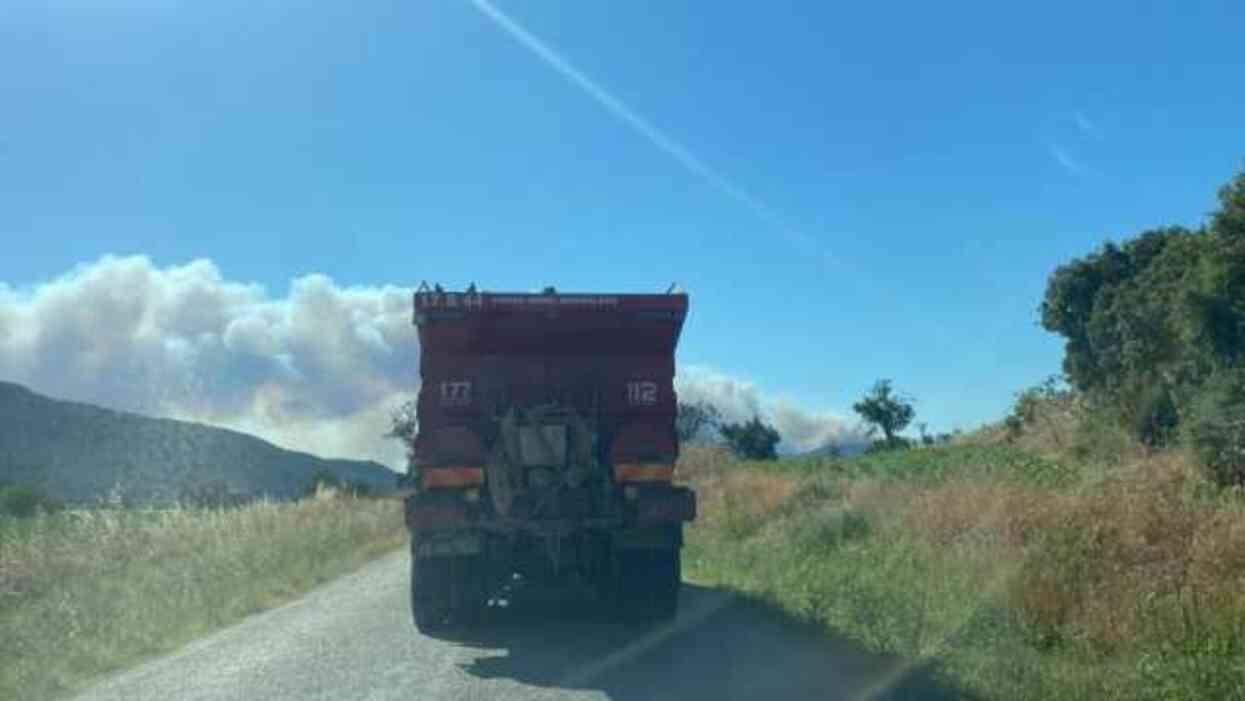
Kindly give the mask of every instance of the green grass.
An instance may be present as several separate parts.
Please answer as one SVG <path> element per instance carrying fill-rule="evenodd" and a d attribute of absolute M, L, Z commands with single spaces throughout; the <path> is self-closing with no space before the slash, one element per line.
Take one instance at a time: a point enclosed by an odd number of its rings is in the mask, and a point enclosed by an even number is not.
<path fill-rule="evenodd" d="M 794 458 L 771 461 L 749 461 L 738 464 L 742 468 L 801 477 L 806 476 L 833 477 L 850 479 L 873 478 L 884 480 L 898 480 L 931 484 L 957 477 L 991 478 L 1030 484 L 1056 486 L 1072 483 L 1081 477 L 1084 466 L 1014 449 L 1006 445 L 965 444 L 936 446 L 915 450 L 892 451 L 847 458 L 815 457 L 811 458 Z"/>
<path fill-rule="evenodd" d="M 401 545 L 406 535 L 397 501 L 321 497 L 294 503 L 260 503 L 234 510 L 102 511 L 67 511 L 26 519 L 0 518 L 0 698 L 40 699 L 66 695 L 102 675 L 131 665 L 142 658 L 174 650 L 190 640 L 255 612 L 278 605 Z"/>
<path fill-rule="evenodd" d="M 878 651 L 902 655 L 917 662 L 937 660 L 936 668 L 958 687 L 991 699 L 1164 699 L 1245 698 L 1245 503 L 1238 494 L 1208 495 L 1178 456 L 1168 455 L 1107 471 L 1100 465 L 1037 456 L 1007 445 L 967 444 L 835 460 L 782 460 L 763 464 L 722 460 L 715 470 L 700 454 L 694 479 L 704 495 L 702 519 L 689 530 L 684 558 L 687 574 L 698 581 L 747 593 Z"/>

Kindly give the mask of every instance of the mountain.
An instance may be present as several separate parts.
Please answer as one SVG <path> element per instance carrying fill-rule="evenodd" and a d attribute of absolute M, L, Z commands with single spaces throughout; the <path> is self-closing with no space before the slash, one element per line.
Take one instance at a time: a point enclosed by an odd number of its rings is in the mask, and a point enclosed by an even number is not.
<path fill-rule="evenodd" d="M 266 497 L 284 499 L 298 496 L 318 471 L 330 471 L 340 480 L 369 486 L 373 491 L 392 489 L 397 473 L 376 462 L 321 458 L 308 454 L 284 449 L 245 433 L 195 423 L 150 417 L 45 397 L 17 384 L 0 382 L 0 480 L 35 484 L 51 496 L 69 502 L 93 501 L 109 495 L 117 486 L 128 500 L 138 503 L 165 503 L 207 490 L 227 493 L 237 498 Z"/>

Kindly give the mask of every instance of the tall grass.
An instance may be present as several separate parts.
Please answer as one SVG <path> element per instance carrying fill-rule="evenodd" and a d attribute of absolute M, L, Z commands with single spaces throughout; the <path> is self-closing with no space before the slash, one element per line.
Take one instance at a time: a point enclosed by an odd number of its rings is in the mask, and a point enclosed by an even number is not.
<path fill-rule="evenodd" d="M 124 667 L 143 657 L 173 650 L 187 641 L 258 610 L 277 605 L 402 543 L 404 536 L 400 505 L 396 501 L 341 498 L 328 491 L 298 503 L 258 503 L 232 510 L 181 509 L 157 511 L 110 510 L 53 512 L 29 519 L 0 519 L 0 698 L 48 698 L 74 691 L 98 675 Z"/>
<path fill-rule="evenodd" d="M 1070 454 L 987 441 L 844 460 L 747 463 L 692 454 L 691 480 L 704 486 L 703 519 L 690 530 L 685 558 L 690 576 L 752 593 L 877 649 L 921 660 L 937 660 L 939 668 L 962 686 L 992 698 L 1172 699 L 1245 698 L 1245 497 L 1209 488 L 1190 459 L 1176 452 L 1092 462 Z"/>

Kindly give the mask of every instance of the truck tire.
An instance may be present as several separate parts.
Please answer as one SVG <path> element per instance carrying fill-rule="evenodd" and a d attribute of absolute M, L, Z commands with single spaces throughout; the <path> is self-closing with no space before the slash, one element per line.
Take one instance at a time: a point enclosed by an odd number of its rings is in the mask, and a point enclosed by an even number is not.
<path fill-rule="evenodd" d="M 418 630 L 424 633 L 436 633 L 457 625 L 476 622 L 485 605 L 483 590 L 482 568 L 478 557 L 443 557 L 419 558 L 411 557 L 411 604 L 413 621 Z"/>
<path fill-rule="evenodd" d="M 681 580 L 681 558 L 679 548 L 669 549 L 636 549 L 620 551 L 617 559 L 618 567 L 616 603 L 619 619 L 626 621 L 657 621 L 671 619 L 677 613 L 678 596 Z"/>

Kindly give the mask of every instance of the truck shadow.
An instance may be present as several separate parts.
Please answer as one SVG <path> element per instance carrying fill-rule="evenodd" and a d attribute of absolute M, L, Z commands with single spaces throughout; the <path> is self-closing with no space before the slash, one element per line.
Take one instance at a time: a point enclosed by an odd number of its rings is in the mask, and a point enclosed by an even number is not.
<path fill-rule="evenodd" d="M 794 620 L 773 608 L 725 591 L 684 584 L 679 615 L 674 621 L 654 626 L 608 623 L 586 603 L 522 603 L 493 613 L 485 625 L 461 631 L 450 639 L 480 652 L 461 667 L 468 674 L 487 679 L 505 678 L 552 691 L 559 689 L 598 690 L 619 701 L 675 699 L 951 699 L 974 697 L 937 679 L 935 669 L 905 660 L 864 652 L 857 644 L 828 637 L 824 631 Z"/>

